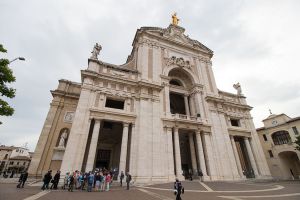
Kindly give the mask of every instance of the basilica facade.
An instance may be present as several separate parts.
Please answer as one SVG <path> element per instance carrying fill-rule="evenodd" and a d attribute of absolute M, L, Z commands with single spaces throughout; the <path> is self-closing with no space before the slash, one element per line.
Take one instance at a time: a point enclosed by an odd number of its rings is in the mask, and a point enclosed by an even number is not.
<path fill-rule="evenodd" d="M 88 67 L 81 71 L 82 83 L 76 83 L 65 79 L 60 80 L 57 89 L 51 91 L 53 97 L 29 170 L 30 175 L 40 177 L 50 169 L 55 170 L 61 170 L 63 174 L 76 170 L 83 171 L 90 171 L 101 168 L 111 169 L 119 172 L 124 171 L 129 172 L 136 183 L 162 182 L 173 181 L 175 177 L 182 179 L 192 174 L 196 179 L 202 171 L 204 180 L 239 180 L 254 177 L 258 179 L 270 177 L 270 173 L 250 112 L 252 108 L 247 103 L 239 84 L 234 84 L 238 94 L 228 93 L 217 88 L 213 73 L 211 60 L 213 52 L 201 43 L 184 35 L 185 29 L 175 24 L 170 24 L 167 28 L 149 27 L 143 27 L 137 30 L 132 44 L 133 48 L 125 64 L 121 65 L 116 65 L 103 62 L 98 56 L 103 47 L 96 44 L 88 61 Z"/>

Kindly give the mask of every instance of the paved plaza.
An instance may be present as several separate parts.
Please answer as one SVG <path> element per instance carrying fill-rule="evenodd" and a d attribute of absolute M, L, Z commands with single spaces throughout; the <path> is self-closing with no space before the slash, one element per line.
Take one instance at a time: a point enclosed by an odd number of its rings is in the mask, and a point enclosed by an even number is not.
<path fill-rule="evenodd" d="M 184 181 L 183 184 L 185 188 L 185 194 L 181 195 L 183 200 L 197 200 L 201 199 L 210 200 L 220 200 L 224 199 L 241 200 L 253 199 L 254 200 L 266 199 L 283 200 L 293 200 L 300 199 L 300 181 L 266 182 L 254 182 L 250 181 L 240 182 L 207 182 L 203 183 L 196 180 L 194 181 Z M 51 190 L 41 191 L 40 188 L 37 184 L 26 185 L 24 189 L 17 189 L 16 184 L 10 183 L 0 183 L 0 200 L 33 200 L 37 199 L 42 200 L 89 200 L 99 199 L 104 200 L 141 200 L 139 199 L 148 200 L 168 200 L 175 199 L 172 189 L 173 184 L 169 183 L 143 186 L 133 186 L 129 191 L 124 189 L 126 187 L 113 186 L 109 192 L 94 192 L 88 193 L 85 191 L 78 191 L 70 192 L 63 190 L 49 191 Z"/>

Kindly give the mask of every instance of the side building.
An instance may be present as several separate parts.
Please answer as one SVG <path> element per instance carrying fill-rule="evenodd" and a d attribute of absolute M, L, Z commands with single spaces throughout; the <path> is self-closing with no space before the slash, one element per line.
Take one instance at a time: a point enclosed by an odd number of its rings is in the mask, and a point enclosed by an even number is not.
<path fill-rule="evenodd" d="M 189 173 L 196 177 L 201 170 L 205 180 L 238 180 L 248 178 L 270 178 L 270 173 L 250 112 L 251 108 L 246 102 L 246 97 L 242 94 L 240 84 L 234 84 L 238 94 L 230 93 L 218 90 L 213 72 L 211 59 L 213 55 L 212 51 L 201 43 L 188 37 L 184 33 L 186 29 L 171 23 L 167 28 L 151 27 L 143 27 L 137 30 L 132 44 L 133 48 L 125 64 L 117 65 L 106 63 L 97 58 L 102 47 L 96 44 L 89 59 L 87 68 L 81 71 L 81 83 L 77 83 L 66 80 L 60 80 L 57 90 L 51 91 L 53 97 L 48 114 L 35 150 L 29 172 L 31 176 L 42 177 L 49 169 L 56 170 L 61 170 L 63 174 L 72 170 L 90 171 L 96 168 L 104 168 L 119 171 L 129 171 L 135 182 L 142 183 L 174 181 L 175 176 L 182 180 Z"/>
<path fill-rule="evenodd" d="M 265 126 L 257 129 L 259 136 L 272 176 L 276 179 L 299 179 L 300 173 L 300 151 L 295 150 L 295 144 L 293 143 L 299 135 L 300 125 L 300 117 L 291 118 L 285 114 L 281 114 L 277 115 L 276 114 L 272 114 L 263 120 L 264 125 Z"/>
<path fill-rule="evenodd" d="M 0 173 L 9 172 L 9 173 L 13 172 L 17 174 L 18 174 L 25 170 L 28 170 L 31 160 L 32 154 L 27 148 L 10 146 L 1 145 L 0 148 Z"/>

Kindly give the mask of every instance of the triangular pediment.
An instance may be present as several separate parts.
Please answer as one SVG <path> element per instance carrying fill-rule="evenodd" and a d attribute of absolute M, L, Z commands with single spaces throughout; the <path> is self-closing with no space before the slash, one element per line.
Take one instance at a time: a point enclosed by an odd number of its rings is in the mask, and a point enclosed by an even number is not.
<path fill-rule="evenodd" d="M 176 25 L 171 24 L 167 27 L 169 28 L 162 29 L 164 28 L 154 27 L 142 27 L 141 30 L 145 31 L 150 34 L 158 36 L 168 40 L 171 41 L 184 44 L 192 47 L 198 49 L 205 51 L 210 54 L 213 54 L 213 51 L 198 41 L 190 38 L 186 35 L 184 34 L 185 30 L 184 28 Z"/>

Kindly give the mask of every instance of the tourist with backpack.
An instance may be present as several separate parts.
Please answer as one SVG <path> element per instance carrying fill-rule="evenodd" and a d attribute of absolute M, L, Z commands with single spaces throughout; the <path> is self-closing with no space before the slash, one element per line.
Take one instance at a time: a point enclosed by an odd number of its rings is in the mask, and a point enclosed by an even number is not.
<path fill-rule="evenodd" d="M 174 193 L 176 196 L 176 200 L 182 200 L 181 198 L 181 194 L 184 194 L 184 186 L 183 188 L 182 184 L 178 179 L 177 177 L 176 180 L 174 183 Z"/>
<path fill-rule="evenodd" d="M 87 191 L 90 192 L 92 191 L 92 189 L 94 181 L 94 174 L 91 172 L 89 172 L 89 175 L 87 179 L 88 186 L 87 187 Z"/>
<path fill-rule="evenodd" d="M 130 172 L 126 172 L 126 178 L 127 190 L 129 190 L 129 187 L 131 179 L 132 179 L 130 174 L 128 173 Z"/>

